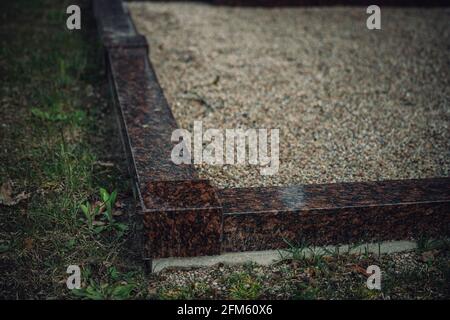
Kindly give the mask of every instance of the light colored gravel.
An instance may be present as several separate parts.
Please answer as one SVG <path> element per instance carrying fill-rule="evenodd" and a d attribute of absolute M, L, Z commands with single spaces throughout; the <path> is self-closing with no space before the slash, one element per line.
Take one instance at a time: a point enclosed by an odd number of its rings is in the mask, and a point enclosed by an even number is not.
<path fill-rule="evenodd" d="M 206 128 L 280 128 L 280 170 L 276 176 L 260 176 L 258 167 L 221 167 L 207 166 L 199 167 L 201 175 L 221 187 L 259 186 L 417 178 L 448 176 L 450 167 L 450 58 L 450 11 L 443 9 L 418 9 L 382 8 L 382 31 L 369 31 L 365 26 L 367 16 L 363 7 L 282 8 L 278 9 L 221 7 L 190 3 L 128 3 L 139 32 L 147 36 L 150 44 L 150 58 L 180 127 L 192 129 L 194 120 L 202 120 Z"/>

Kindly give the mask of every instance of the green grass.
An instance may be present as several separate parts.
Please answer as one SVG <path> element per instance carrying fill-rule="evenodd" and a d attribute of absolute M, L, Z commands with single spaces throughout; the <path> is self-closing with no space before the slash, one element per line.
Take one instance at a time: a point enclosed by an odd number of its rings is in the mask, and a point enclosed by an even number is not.
<path fill-rule="evenodd" d="M 204 282 L 201 281 L 197 282 L 193 282 L 188 285 L 175 285 L 163 286 L 159 289 L 157 294 L 157 298 L 164 300 L 181 300 L 188 299 L 186 300 L 199 299 L 208 299 L 213 294 L 210 289 L 208 284 Z"/>
<path fill-rule="evenodd" d="M 398 298 L 417 299 L 431 299 L 435 296 L 449 295 L 448 288 L 450 269 L 448 254 L 450 248 L 446 239 L 436 240 L 422 238 L 417 240 L 418 248 L 410 253 L 414 258 L 403 266 L 401 261 L 393 261 L 395 255 L 381 254 L 380 243 L 376 254 L 369 252 L 368 247 L 364 247 L 356 250 L 361 244 L 355 244 L 351 246 L 344 252 L 337 247 L 331 250 L 325 249 L 321 251 L 305 242 L 297 244 L 286 241 L 287 249 L 280 251 L 281 261 L 293 267 L 295 271 L 289 268 L 283 278 L 295 277 L 295 272 L 300 272 L 306 275 L 301 282 L 296 282 L 291 286 L 287 285 L 286 290 L 292 292 L 291 297 L 295 299 L 384 299 Z M 366 286 L 366 280 L 365 269 L 370 265 L 379 265 L 382 271 L 382 290 L 369 290 Z"/>
<path fill-rule="evenodd" d="M 116 300 L 129 299 L 135 296 L 138 291 L 139 286 L 136 282 L 136 273 L 132 272 L 126 273 L 121 273 L 114 267 L 108 267 L 106 273 L 107 282 L 100 283 L 95 280 L 91 271 L 90 268 L 85 268 L 83 274 L 83 278 L 86 279 L 83 288 L 73 290 L 74 295 L 82 299 L 99 300 L 109 299 Z"/>
<path fill-rule="evenodd" d="M 0 282 L 0 298 L 90 298 L 86 291 L 74 293 L 67 289 L 65 283 L 67 265 L 77 264 L 84 270 L 91 270 L 84 280 L 85 289 L 106 298 L 124 298 L 145 296 L 143 272 L 128 248 L 128 230 L 133 228 L 125 213 L 116 217 L 115 213 L 123 209 L 116 208 L 116 199 L 109 201 L 110 192 L 115 190 L 118 203 L 129 202 L 130 190 L 126 170 L 119 159 L 122 151 L 116 128 L 111 125 L 114 121 L 112 107 L 106 99 L 108 95 L 101 54 L 87 1 L 78 2 L 82 8 L 82 31 L 68 31 L 65 26 L 65 10 L 71 1 L 30 0 L 1 1 L 0 51 L 1 111 L 0 185 L 11 182 L 13 197 L 22 191 L 29 195 L 25 200 L 10 206 L 0 205 L 0 268 L 2 275 Z M 82 203 L 100 207 L 100 216 L 95 217 L 97 225 L 104 224 L 99 233 L 92 231 L 81 208 Z M 113 267 L 132 275 L 132 288 L 113 278 L 103 269 Z M 114 161 L 115 166 L 100 166 L 98 161 Z"/>
<path fill-rule="evenodd" d="M 236 272 L 232 274 L 227 278 L 225 282 L 227 285 L 229 292 L 229 296 L 231 299 L 246 300 L 251 300 L 258 299 L 262 291 L 262 285 L 257 277 L 253 275 L 248 272 L 244 271 L 245 272 Z"/>

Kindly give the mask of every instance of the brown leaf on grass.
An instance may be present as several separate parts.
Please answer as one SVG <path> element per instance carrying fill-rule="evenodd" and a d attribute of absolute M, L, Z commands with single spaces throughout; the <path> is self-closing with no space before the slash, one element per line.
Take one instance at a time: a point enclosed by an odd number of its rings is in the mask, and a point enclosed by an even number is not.
<path fill-rule="evenodd" d="M 124 203 L 120 201 L 116 201 L 115 206 L 117 208 L 124 208 L 125 206 L 125 204 Z"/>
<path fill-rule="evenodd" d="M 21 201 L 27 199 L 31 195 L 24 192 L 22 192 L 14 196 L 12 194 L 12 185 L 10 181 L 7 181 L 0 186 L 0 205 L 12 206 L 15 205 Z"/>
<path fill-rule="evenodd" d="M 438 254 L 438 250 L 428 250 L 430 251 L 426 251 L 421 254 L 420 259 L 421 261 L 426 262 L 434 260 L 436 255 Z"/>
<path fill-rule="evenodd" d="M 95 208 L 99 207 L 99 211 L 98 214 L 100 214 L 104 212 L 105 210 L 105 206 L 103 202 L 101 201 L 96 201 L 93 206 Z"/>
<path fill-rule="evenodd" d="M 112 162 L 98 161 L 96 161 L 95 164 L 100 166 L 107 167 L 113 167 L 116 165 Z"/>
<path fill-rule="evenodd" d="M 158 292 L 158 288 L 156 284 L 152 284 L 152 282 L 148 287 L 148 294 L 151 296 L 156 296 Z"/>
<path fill-rule="evenodd" d="M 317 272 L 313 267 L 309 267 L 305 269 L 305 273 L 308 277 L 309 278 L 314 278 L 312 277 L 316 276 Z"/>
<path fill-rule="evenodd" d="M 12 192 L 12 187 L 10 181 L 6 181 L 8 182 L 3 183 L 0 188 L 0 203 L 3 204 L 3 203 L 6 204 L 11 202 L 12 200 L 11 196 Z"/>
<path fill-rule="evenodd" d="M 123 215 L 124 212 L 120 210 L 113 210 L 113 216 L 119 216 Z"/>
<path fill-rule="evenodd" d="M 26 238 L 24 241 L 24 245 L 25 249 L 30 250 L 34 247 L 33 246 L 34 240 L 31 238 Z"/>
<path fill-rule="evenodd" d="M 353 271 L 357 273 L 359 273 L 367 277 L 371 274 L 368 274 L 364 268 L 358 265 L 354 265 L 352 266 L 351 267 L 352 271 Z"/>

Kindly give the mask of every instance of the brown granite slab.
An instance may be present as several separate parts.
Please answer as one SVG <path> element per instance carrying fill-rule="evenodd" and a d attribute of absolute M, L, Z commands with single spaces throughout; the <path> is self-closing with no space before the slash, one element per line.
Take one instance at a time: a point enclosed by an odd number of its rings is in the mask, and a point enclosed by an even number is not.
<path fill-rule="evenodd" d="M 93 9 L 95 18 L 97 23 L 97 28 L 103 45 L 108 39 L 119 38 L 124 38 L 128 36 L 132 37 L 136 35 L 136 32 L 132 21 L 127 14 L 121 0 L 93 0 Z"/>
<path fill-rule="evenodd" d="M 171 134 L 178 127 L 162 91 L 148 58 L 148 46 L 145 38 L 137 34 L 131 21 L 126 13 L 120 0 L 95 0 L 94 6 L 103 44 L 106 51 L 108 73 L 115 104 L 118 112 L 119 124 L 139 204 L 139 214 L 144 227 L 143 235 L 144 243 L 144 258 L 216 254 L 220 253 L 220 239 L 222 227 L 222 213 L 214 188 L 206 181 L 199 180 L 192 165 L 175 165 L 171 160 L 172 143 Z"/>
<path fill-rule="evenodd" d="M 170 139 L 172 132 L 177 126 L 148 61 L 146 49 L 122 47 L 108 48 L 111 73 L 118 103 L 124 139 L 134 174 L 137 193 L 141 201 L 141 211 L 143 215 L 145 256 L 156 257 L 183 256 L 214 254 L 220 253 L 220 239 L 222 223 L 222 215 L 214 189 L 207 181 L 195 181 L 197 177 L 193 165 L 175 165 L 171 160 L 170 155 L 173 146 Z"/>
<path fill-rule="evenodd" d="M 153 257 L 178 257 L 219 254 L 222 229 L 222 211 L 215 192 L 207 180 L 191 180 L 189 181 L 170 181 L 152 182 L 148 184 L 145 194 L 146 196 L 144 200 L 146 207 L 143 219 L 147 239 L 145 249 Z"/>
<path fill-rule="evenodd" d="M 294 243 L 306 242 L 310 244 L 320 245 L 406 239 L 426 237 L 450 236 L 450 177 L 430 179 L 387 181 L 356 183 L 346 183 L 284 187 L 226 189 L 218 191 L 224 212 L 224 227 L 222 251 L 234 251 L 277 249 L 286 246 L 285 240 Z"/>
<path fill-rule="evenodd" d="M 117 98 L 133 158 L 139 180 L 139 188 L 143 191 L 149 181 L 181 180 L 196 179 L 196 174 L 192 165 L 175 165 L 171 160 L 171 153 L 173 146 L 171 139 L 172 132 L 177 128 L 177 124 L 167 103 L 148 60 L 146 49 L 142 48 L 112 48 L 108 51 L 112 77 L 117 94 Z"/>

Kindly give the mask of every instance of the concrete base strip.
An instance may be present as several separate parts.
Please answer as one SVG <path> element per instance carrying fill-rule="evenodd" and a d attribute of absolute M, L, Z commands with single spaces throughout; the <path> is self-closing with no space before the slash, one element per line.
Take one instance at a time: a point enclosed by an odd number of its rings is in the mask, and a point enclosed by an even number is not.
<path fill-rule="evenodd" d="M 261 265 L 269 265 L 281 260 L 282 258 L 287 259 L 291 258 L 293 253 L 292 250 L 267 250 L 265 251 L 253 251 L 230 253 L 226 253 L 219 255 L 182 258 L 168 258 L 154 259 L 152 263 L 152 272 L 158 272 L 169 267 L 176 267 L 183 268 L 212 266 L 219 263 L 231 265 L 242 264 L 252 262 Z M 351 253 L 362 254 L 366 253 L 385 254 L 412 250 L 417 248 L 417 243 L 414 241 L 388 241 L 390 242 L 371 243 L 352 245 L 329 246 L 321 247 L 310 247 L 302 249 L 298 249 L 295 253 L 297 255 L 305 255 L 307 258 L 313 254 L 330 255 L 339 252 L 340 254 Z"/>

